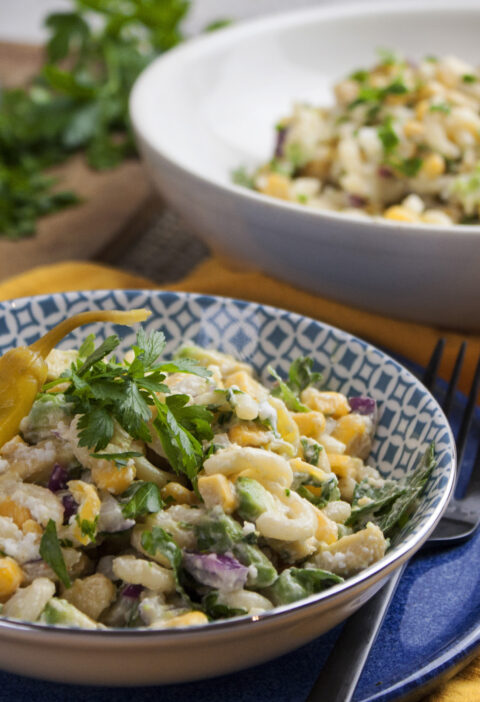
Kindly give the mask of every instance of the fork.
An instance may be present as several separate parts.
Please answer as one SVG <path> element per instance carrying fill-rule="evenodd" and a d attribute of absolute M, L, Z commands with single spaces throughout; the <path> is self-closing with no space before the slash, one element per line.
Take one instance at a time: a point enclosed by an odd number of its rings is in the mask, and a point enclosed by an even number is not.
<path fill-rule="evenodd" d="M 312 688 L 306 702 L 351 702 L 359 679 L 408 561 L 395 571 L 388 581 L 367 603 L 347 620 L 326 662 Z M 469 539 L 480 525 L 480 447 L 479 443 L 464 498 L 458 499 L 453 495 L 438 525 L 422 548 L 443 547 L 456 545 Z M 457 485 L 470 472 L 465 452 L 475 411 L 480 382 L 480 362 L 479 358 L 468 398 L 456 440 L 457 462 Z M 445 415 L 450 415 L 467 345 L 464 341 L 459 349 L 442 405 Z M 433 392 L 446 341 L 440 338 L 422 377 L 423 384 Z"/>

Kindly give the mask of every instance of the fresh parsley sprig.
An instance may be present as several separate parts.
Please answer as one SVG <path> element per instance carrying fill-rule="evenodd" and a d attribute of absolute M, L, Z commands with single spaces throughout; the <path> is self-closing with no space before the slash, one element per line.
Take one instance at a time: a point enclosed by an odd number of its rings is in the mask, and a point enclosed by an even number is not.
<path fill-rule="evenodd" d="M 49 14 L 45 22 L 49 35 L 46 47 L 46 63 L 28 88 L 2 91 L 0 105 L 0 235 L 13 239 L 34 234 L 38 217 L 76 203 L 80 199 L 72 192 L 55 190 L 55 180 L 42 174 L 45 168 L 60 163 L 79 150 L 84 151 L 89 165 L 98 170 L 113 168 L 123 160 L 135 154 L 135 147 L 128 115 L 128 99 L 131 88 L 139 73 L 157 56 L 173 47 L 183 39 L 180 26 L 189 9 L 189 0 L 71 0 L 69 9 L 65 12 Z"/>
<path fill-rule="evenodd" d="M 40 543 L 40 556 L 53 570 L 66 588 L 71 587 L 71 583 L 59 542 L 55 523 L 51 518 L 47 524 Z"/>
<path fill-rule="evenodd" d="M 300 401 L 298 396 L 306 387 L 318 385 L 322 379 L 321 373 L 312 370 L 313 364 L 313 360 L 309 357 L 298 357 L 290 366 L 288 374 L 288 378 L 285 382 L 271 366 L 268 367 L 268 371 L 277 381 L 277 386 L 272 390 L 271 394 L 281 398 L 285 403 L 289 410 L 297 412 L 306 412 L 310 409 Z"/>
<path fill-rule="evenodd" d="M 186 474 L 193 484 L 204 459 L 202 439 L 210 440 L 213 436 L 212 428 L 213 414 L 203 406 L 188 404 L 189 396 L 184 394 L 169 394 L 170 390 L 165 381 L 168 373 L 191 373 L 207 378 L 211 373 L 194 360 L 181 358 L 173 361 L 161 361 L 160 356 L 165 347 L 165 338 L 162 332 L 154 331 L 147 335 L 142 327 L 137 334 L 133 360 L 120 363 L 114 358 L 107 358 L 118 346 L 121 340 L 115 335 L 110 336 L 95 349 L 90 338 L 82 347 L 82 355 L 62 376 L 59 382 L 68 382 L 69 386 L 64 393 L 65 397 L 71 404 L 73 413 L 81 416 L 78 422 L 79 444 L 92 449 L 92 457 L 114 461 L 120 467 L 139 455 L 137 451 L 102 452 L 113 439 L 116 421 L 132 438 L 148 442 L 152 441 L 152 428 L 158 434 L 167 457 L 176 473 Z"/>

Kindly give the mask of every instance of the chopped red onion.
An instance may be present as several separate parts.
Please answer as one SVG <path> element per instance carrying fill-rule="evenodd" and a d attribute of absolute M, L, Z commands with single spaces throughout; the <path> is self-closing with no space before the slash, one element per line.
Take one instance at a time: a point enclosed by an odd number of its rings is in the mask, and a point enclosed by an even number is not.
<path fill-rule="evenodd" d="M 288 127 L 282 127 L 277 130 L 277 136 L 274 154 L 276 158 L 282 158 L 284 155 L 284 145 L 285 141 L 288 131 Z"/>
<path fill-rule="evenodd" d="M 183 565 L 188 572 L 200 583 L 217 589 L 229 592 L 242 588 L 247 580 L 248 568 L 240 563 L 237 559 L 226 554 L 206 553 L 197 553 L 185 551 L 183 555 Z"/>
<path fill-rule="evenodd" d="M 394 174 L 393 173 L 393 172 L 389 167 L 385 166 L 380 166 L 377 171 L 377 173 L 380 177 L 385 178 L 392 178 Z"/>
<path fill-rule="evenodd" d="M 136 584 L 128 584 L 122 591 L 122 596 L 133 599 L 138 599 L 144 588 L 142 585 Z"/>
<path fill-rule="evenodd" d="M 364 198 L 360 196 L 353 194 L 349 194 L 348 197 L 349 204 L 353 207 L 362 207 L 366 205 L 368 201 Z"/>
<path fill-rule="evenodd" d="M 56 463 L 53 468 L 52 472 L 49 479 L 47 487 L 53 492 L 57 492 L 61 490 L 65 490 L 67 488 L 68 474 L 67 470 L 61 465 Z"/>
<path fill-rule="evenodd" d="M 71 493 L 67 492 L 66 494 L 62 496 L 61 500 L 64 508 L 64 524 L 68 524 L 71 517 L 77 513 L 79 505 L 74 499 Z"/>
<path fill-rule="evenodd" d="M 353 397 L 349 397 L 348 400 L 350 406 L 352 410 L 352 412 L 363 415 L 375 415 L 377 407 L 376 402 L 374 399 L 368 396 L 357 396 Z"/>

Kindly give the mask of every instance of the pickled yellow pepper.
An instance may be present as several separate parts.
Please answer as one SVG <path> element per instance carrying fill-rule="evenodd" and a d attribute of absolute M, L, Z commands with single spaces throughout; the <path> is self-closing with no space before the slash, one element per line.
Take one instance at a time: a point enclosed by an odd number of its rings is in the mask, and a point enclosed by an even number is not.
<path fill-rule="evenodd" d="M 58 342 L 77 327 L 94 322 L 110 322 L 127 325 L 146 320 L 151 313 L 143 308 L 127 311 L 113 310 L 93 311 L 81 313 L 63 321 L 42 337 L 28 347 L 20 347 L 7 351 L 0 359 L 0 447 L 16 435 L 21 421 L 29 412 L 37 394 L 41 389 L 47 377 L 48 367 L 45 359 Z"/>

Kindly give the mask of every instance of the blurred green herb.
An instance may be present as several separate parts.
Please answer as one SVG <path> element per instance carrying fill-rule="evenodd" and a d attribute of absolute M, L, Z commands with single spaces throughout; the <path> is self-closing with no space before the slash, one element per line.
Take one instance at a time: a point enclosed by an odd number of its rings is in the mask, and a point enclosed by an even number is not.
<path fill-rule="evenodd" d="M 189 0 L 71 0 L 72 11 L 50 14 L 45 21 L 50 36 L 46 45 L 46 64 L 27 89 L 4 89 L 0 94 L 0 236 L 14 239 L 35 234 L 36 218 L 79 202 L 75 193 L 55 190 L 56 180 L 43 174 L 43 170 L 63 161 L 76 151 L 84 150 L 90 167 L 99 170 L 112 168 L 136 152 L 128 117 L 128 97 L 136 77 L 155 57 L 182 41 L 180 25 L 189 9 Z"/>

